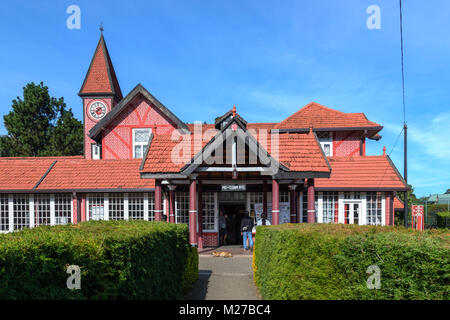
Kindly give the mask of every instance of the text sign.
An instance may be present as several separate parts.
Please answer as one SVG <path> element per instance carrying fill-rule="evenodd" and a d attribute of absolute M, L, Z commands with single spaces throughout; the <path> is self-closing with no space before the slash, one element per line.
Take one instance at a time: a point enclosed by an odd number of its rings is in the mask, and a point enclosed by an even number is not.
<path fill-rule="evenodd" d="M 237 184 L 235 185 L 222 185 L 221 188 L 222 191 L 246 191 L 246 185 L 242 184 Z"/>
<path fill-rule="evenodd" d="M 411 207 L 412 213 L 412 228 L 418 230 L 424 230 L 424 206 L 420 205 L 412 205 L 412 209 Z"/>
<path fill-rule="evenodd" d="M 424 212 L 424 206 L 420 205 L 412 205 L 412 215 L 415 216 L 423 216 Z"/>

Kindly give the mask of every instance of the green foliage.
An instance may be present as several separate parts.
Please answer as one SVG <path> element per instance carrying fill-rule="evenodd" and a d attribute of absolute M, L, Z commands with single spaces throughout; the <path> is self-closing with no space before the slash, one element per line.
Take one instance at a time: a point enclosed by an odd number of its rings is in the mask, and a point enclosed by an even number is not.
<path fill-rule="evenodd" d="M 48 87 L 44 86 L 42 82 L 38 85 L 32 82 L 26 85 L 23 89 L 23 99 L 18 97 L 12 101 L 12 110 L 8 114 L 4 116 L 4 123 L 9 135 L 0 137 L 0 156 L 40 156 L 77 155 L 82 154 L 83 148 L 83 126 L 81 122 L 74 117 L 71 109 L 67 110 L 66 105 L 63 98 L 58 98 L 50 97 Z"/>
<path fill-rule="evenodd" d="M 198 265 L 199 261 L 198 252 L 196 248 L 194 247 L 190 247 L 188 251 L 188 253 L 186 265 L 185 270 L 182 281 L 182 288 L 185 293 L 190 289 L 198 278 Z"/>
<path fill-rule="evenodd" d="M 188 239 L 188 230 L 186 225 L 141 221 L 90 221 L 75 225 L 51 226 L 44 226 L 13 233 L 0 235 L 0 299 L 179 299 L 183 298 L 184 291 L 191 281 L 186 279 L 186 272 L 192 277 L 194 263 L 190 260 L 195 260 Z M 81 290 L 67 290 L 66 282 L 69 275 L 66 271 L 68 265 L 78 265 L 81 270 Z"/>
<path fill-rule="evenodd" d="M 437 227 L 442 228 L 450 228 L 450 212 L 439 212 L 436 214 L 437 218 Z"/>
<path fill-rule="evenodd" d="M 334 300 L 347 299 L 449 299 L 450 287 L 450 255 L 448 231 L 439 230 L 415 231 L 400 227 L 360 226 L 324 224 L 302 224 L 296 225 L 289 224 L 277 226 L 258 227 L 256 232 L 255 255 L 255 281 L 264 299 L 330 299 Z M 368 289 L 366 283 L 369 276 L 366 269 L 372 265 L 377 265 L 381 270 L 381 289 Z"/>
<path fill-rule="evenodd" d="M 425 228 L 435 228 L 439 227 L 438 224 L 438 214 L 443 212 L 447 212 L 448 210 L 448 205 L 446 204 L 430 204 L 432 205 L 427 205 L 426 210 L 425 219 L 426 225 L 425 223 Z"/>

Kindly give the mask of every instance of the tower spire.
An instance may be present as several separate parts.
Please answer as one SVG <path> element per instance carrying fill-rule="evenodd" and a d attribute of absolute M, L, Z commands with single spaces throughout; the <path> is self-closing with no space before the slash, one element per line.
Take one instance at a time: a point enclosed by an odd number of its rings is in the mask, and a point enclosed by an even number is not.
<path fill-rule="evenodd" d="M 123 97 L 106 44 L 103 34 L 103 22 L 100 26 L 101 35 L 83 83 L 78 96 L 85 97 L 83 96 L 95 95 L 112 96 L 118 103 Z"/>

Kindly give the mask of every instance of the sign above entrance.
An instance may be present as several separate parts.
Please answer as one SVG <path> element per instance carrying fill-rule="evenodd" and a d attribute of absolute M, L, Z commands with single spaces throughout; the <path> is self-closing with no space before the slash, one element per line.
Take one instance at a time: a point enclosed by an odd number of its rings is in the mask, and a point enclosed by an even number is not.
<path fill-rule="evenodd" d="M 246 185 L 244 184 L 237 184 L 235 185 L 222 185 L 221 188 L 222 191 L 246 191 Z"/>

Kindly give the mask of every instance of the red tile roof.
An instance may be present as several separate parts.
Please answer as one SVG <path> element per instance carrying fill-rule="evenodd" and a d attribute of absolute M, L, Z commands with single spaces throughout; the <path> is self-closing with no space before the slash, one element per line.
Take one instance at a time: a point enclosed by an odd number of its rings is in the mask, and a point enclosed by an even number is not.
<path fill-rule="evenodd" d="M 370 189 L 403 190 L 408 187 L 403 180 L 388 156 L 356 156 L 352 157 L 329 157 L 328 160 L 332 169 L 330 179 L 325 179 L 321 178 L 315 180 L 315 188 L 326 189 Z"/>
<path fill-rule="evenodd" d="M 322 152 L 321 148 L 316 139 L 314 133 L 310 132 L 306 134 L 303 133 L 279 134 L 279 161 L 287 167 L 288 167 L 290 171 L 300 171 L 329 172 L 330 170 L 325 157 Z"/>
<path fill-rule="evenodd" d="M 396 196 L 394 199 L 394 204 L 393 202 L 394 210 L 404 210 L 404 202 L 401 200 Z"/>
<path fill-rule="evenodd" d="M 154 179 L 140 179 L 139 168 L 142 159 L 118 160 L 97 160 L 77 159 L 75 160 L 69 159 L 67 160 L 58 160 L 52 169 L 39 185 L 37 190 L 81 190 L 104 189 L 139 189 L 154 188 Z"/>
<path fill-rule="evenodd" d="M 308 128 L 312 125 L 315 128 L 337 128 L 354 127 L 381 127 L 379 124 L 369 121 L 363 113 L 346 113 L 329 108 L 314 102 L 312 102 L 301 109 L 278 124 L 273 127 L 276 129 L 289 129 Z"/>
<path fill-rule="evenodd" d="M 313 133 L 293 133 L 291 134 L 279 134 L 278 144 L 279 143 L 278 151 L 272 148 L 270 135 L 268 133 L 266 141 L 259 141 L 269 154 L 292 171 L 306 171 L 329 172 L 329 168 L 318 143 Z M 151 173 L 178 173 L 185 164 L 190 161 L 199 150 L 194 150 L 194 141 L 185 140 L 187 144 L 182 148 L 181 141 L 183 140 L 174 141 L 170 135 L 155 135 L 152 141 L 145 161 L 141 171 Z M 197 146 L 205 147 L 209 140 L 198 141 Z M 187 150 L 190 154 L 184 154 L 175 152 L 172 150 Z M 204 125 L 204 131 L 212 128 Z M 260 140 L 259 132 L 256 132 L 256 138 Z M 195 136 L 192 133 L 191 138 Z"/>
<path fill-rule="evenodd" d="M 0 158 L 0 190 L 31 190 L 43 176 L 55 160 L 50 158 Z"/>
<path fill-rule="evenodd" d="M 79 94 L 100 93 L 111 93 L 116 95 L 119 100 L 123 98 L 121 90 L 109 55 L 103 35 L 101 35 L 96 49 L 84 81 L 80 90 Z"/>
<path fill-rule="evenodd" d="M 143 189 L 154 188 L 154 179 L 141 179 L 139 173 L 140 159 L 124 160 L 88 160 L 78 157 L 49 157 L 47 158 L 0 158 L 0 191 L 30 191 L 37 186 L 35 190 L 39 191 L 52 190 L 70 190 L 117 189 Z"/>

